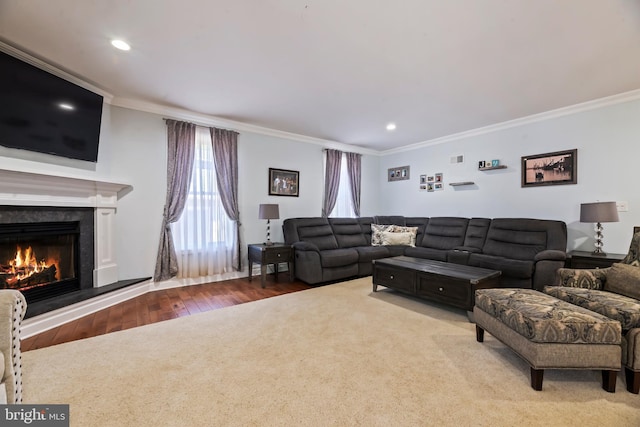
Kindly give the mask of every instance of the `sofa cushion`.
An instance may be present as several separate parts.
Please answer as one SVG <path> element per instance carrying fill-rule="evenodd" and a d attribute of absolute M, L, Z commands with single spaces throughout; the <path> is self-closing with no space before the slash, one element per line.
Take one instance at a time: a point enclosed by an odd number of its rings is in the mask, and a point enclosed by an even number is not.
<path fill-rule="evenodd" d="M 640 300 L 640 267 L 619 263 L 614 263 L 608 271 L 606 276 L 606 280 L 604 286 L 604 290 L 627 296 L 635 299 Z"/>
<path fill-rule="evenodd" d="M 351 247 L 364 246 L 368 244 L 366 239 L 362 231 L 362 227 L 356 218 L 329 218 L 329 222 L 332 228 L 339 247 L 342 248 L 347 248 Z"/>
<path fill-rule="evenodd" d="M 491 220 L 486 218 L 471 218 L 468 223 L 463 246 L 463 250 L 467 250 L 470 252 L 480 252 L 485 242 L 489 227 L 491 223 Z"/>
<path fill-rule="evenodd" d="M 502 271 L 503 275 L 521 279 L 527 279 L 533 277 L 534 267 L 534 263 L 530 260 L 525 260 L 511 259 L 503 257 L 487 255 L 483 254 L 471 253 L 469 257 L 468 265 L 478 267 Z"/>
<path fill-rule="evenodd" d="M 423 238 L 426 227 L 429 221 L 429 218 L 421 217 L 405 217 L 405 225 L 408 227 L 417 227 L 417 230 L 415 244 L 416 246 L 420 246 Z"/>
<path fill-rule="evenodd" d="M 557 298 L 570 303 L 587 309 L 603 315 L 620 322 L 624 331 L 634 328 L 640 327 L 640 301 L 626 296 L 610 292 L 599 290 L 559 286 L 545 286 L 544 292 Z"/>
<path fill-rule="evenodd" d="M 404 216 L 399 216 L 395 215 L 397 216 L 374 216 L 374 223 L 379 224 L 387 224 L 404 226 L 406 225 Z"/>
<path fill-rule="evenodd" d="M 343 249 L 324 250 L 320 252 L 320 258 L 322 267 L 328 268 L 335 267 L 340 267 L 358 263 L 358 253 L 356 249 L 352 248 L 347 248 Z"/>
<path fill-rule="evenodd" d="M 328 220 L 324 218 L 310 217 L 312 218 L 298 218 L 286 219 L 283 223 L 283 230 L 286 244 L 291 244 L 302 241 L 314 244 L 319 250 L 332 249 L 338 249 L 338 244 Z"/>
<path fill-rule="evenodd" d="M 483 253 L 496 256 L 520 260 L 533 260 L 537 253 L 548 249 L 566 251 L 566 224 L 560 221 L 514 218 L 498 218 L 491 221 L 483 249 Z"/>
<path fill-rule="evenodd" d="M 443 250 L 430 248 L 420 247 L 410 247 L 405 249 L 404 255 L 411 257 L 442 261 L 447 261 L 447 251 Z"/>
<path fill-rule="evenodd" d="M 435 217 L 430 218 L 425 230 L 422 241 L 418 242 L 418 246 L 446 250 L 455 248 L 464 244 L 465 236 L 469 219 L 466 218 L 452 217 Z"/>
<path fill-rule="evenodd" d="M 361 229 L 366 241 L 366 246 L 371 245 L 371 240 L 372 230 L 371 226 L 373 222 L 373 217 L 361 217 L 357 218 L 357 220 L 360 225 Z"/>
<path fill-rule="evenodd" d="M 609 344 L 620 344 L 621 336 L 620 324 L 609 318 L 531 289 L 483 289 L 476 292 L 475 304 L 484 311 L 497 319 L 532 342 L 544 343 Z"/>
<path fill-rule="evenodd" d="M 359 257 L 359 263 L 364 263 L 373 261 L 373 260 L 385 258 L 390 256 L 389 248 L 386 246 L 362 246 L 354 248 L 358 253 Z"/>
<path fill-rule="evenodd" d="M 610 268 L 590 269 L 559 268 L 556 272 L 556 279 L 555 284 L 558 285 L 570 287 L 575 287 L 587 289 L 594 289 L 603 290 L 603 284 L 606 280 L 606 274 Z"/>

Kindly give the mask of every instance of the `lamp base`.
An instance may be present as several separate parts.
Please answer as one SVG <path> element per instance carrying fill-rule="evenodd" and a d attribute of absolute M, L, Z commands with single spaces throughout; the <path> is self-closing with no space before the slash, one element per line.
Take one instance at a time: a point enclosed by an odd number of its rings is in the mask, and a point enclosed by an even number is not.
<path fill-rule="evenodd" d="M 602 234 L 603 228 L 601 222 L 597 222 L 595 229 L 596 233 L 595 238 L 595 250 L 590 254 L 593 256 L 602 256 L 602 257 L 606 256 L 606 253 L 602 250 L 603 244 L 603 232 Z"/>
<path fill-rule="evenodd" d="M 272 246 L 273 244 L 273 242 L 269 240 L 268 239 L 265 243 L 264 241 L 264 245 L 267 246 Z"/>

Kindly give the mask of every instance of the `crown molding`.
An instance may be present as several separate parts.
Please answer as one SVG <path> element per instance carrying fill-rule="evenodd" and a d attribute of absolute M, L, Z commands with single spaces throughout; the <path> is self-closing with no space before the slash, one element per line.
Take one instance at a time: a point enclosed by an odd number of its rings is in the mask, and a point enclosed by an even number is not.
<path fill-rule="evenodd" d="M 318 145 L 323 147 L 377 156 L 381 156 L 414 150 L 429 146 L 451 142 L 547 120 L 553 119 L 640 99 L 640 89 L 585 102 L 507 121 L 415 143 L 392 149 L 380 151 L 349 144 L 274 129 L 226 119 L 150 102 L 118 97 L 71 74 L 61 70 L 0 40 L 0 50 L 21 60 L 84 88 L 103 96 L 105 103 L 120 107 L 167 116 L 171 118 L 189 121 L 201 125 L 227 128 L 242 131 Z"/>
<path fill-rule="evenodd" d="M 424 147 L 456 141 L 525 125 L 575 114 L 605 107 L 638 100 L 640 99 L 640 89 L 631 91 L 589 101 L 536 114 L 479 128 L 474 129 L 433 139 L 379 152 L 380 155 L 385 155 L 415 150 Z"/>
<path fill-rule="evenodd" d="M 234 130 L 239 132 L 243 131 L 280 138 L 318 145 L 324 148 L 329 148 L 369 155 L 380 155 L 379 151 L 368 149 L 361 147 L 330 140 L 323 139 L 264 127 L 247 123 L 225 119 L 188 110 L 158 104 L 151 102 L 119 97 L 115 96 L 111 101 L 111 105 L 159 115 L 167 116 L 167 118 L 176 119 L 187 121 L 204 126 L 210 126 L 224 128 Z"/>
<path fill-rule="evenodd" d="M 20 60 L 61 78 L 102 96 L 104 100 L 104 102 L 109 103 L 112 101 L 113 95 L 100 88 L 85 81 L 69 73 L 55 67 L 4 42 L 0 39 L 0 51 L 8 54 Z"/>

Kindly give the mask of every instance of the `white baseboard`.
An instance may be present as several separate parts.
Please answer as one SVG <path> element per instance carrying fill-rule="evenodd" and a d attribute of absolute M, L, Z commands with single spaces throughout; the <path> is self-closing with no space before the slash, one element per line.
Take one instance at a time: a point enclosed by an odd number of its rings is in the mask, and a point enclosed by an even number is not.
<path fill-rule="evenodd" d="M 25 339 L 77 319 L 131 299 L 149 292 L 166 289 L 215 282 L 237 278 L 247 277 L 247 272 L 242 271 L 212 276 L 207 276 L 196 278 L 171 279 L 166 281 L 156 283 L 150 280 L 108 293 L 55 310 L 32 317 L 23 321 L 21 328 L 21 338 Z"/>

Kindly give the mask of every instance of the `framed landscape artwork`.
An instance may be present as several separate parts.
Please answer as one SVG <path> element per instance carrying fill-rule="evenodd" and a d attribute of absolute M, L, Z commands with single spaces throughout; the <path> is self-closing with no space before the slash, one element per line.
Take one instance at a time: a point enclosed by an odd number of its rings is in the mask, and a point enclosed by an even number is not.
<path fill-rule="evenodd" d="M 522 176 L 521 187 L 527 187 L 553 185 L 577 184 L 577 149 L 570 150 L 554 152 L 536 155 L 524 156 L 521 159 L 521 168 Z"/>
<path fill-rule="evenodd" d="M 281 169 L 269 168 L 269 195 L 280 196 L 288 196 L 299 197 L 299 171 Z"/>

